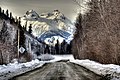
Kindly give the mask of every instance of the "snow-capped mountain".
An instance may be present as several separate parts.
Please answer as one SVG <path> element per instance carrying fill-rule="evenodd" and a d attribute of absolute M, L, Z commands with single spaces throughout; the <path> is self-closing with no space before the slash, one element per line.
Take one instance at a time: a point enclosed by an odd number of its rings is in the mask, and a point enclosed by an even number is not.
<path fill-rule="evenodd" d="M 72 34 L 69 34 L 69 33 L 58 29 L 57 31 L 55 30 L 51 30 L 47 31 L 40 35 L 39 40 L 43 41 L 47 38 L 51 38 L 53 36 L 59 36 L 65 39 L 69 39 L 67 38 Z"/>
<path fill-rule="evenodd" d="M 66 39 L 68 39 L 65 37 L 69 37 L 72 33 L 73 34 L 75 30 L 73 23 L 61 13 L 60 12 L 59 10 L 54 10 L 53 12 L 49 13 L 43 13 L 39 15 L 33 10 L 29 10 L 31 11 L 27 11 L 25 15 L 21 18 L 22 20 L 22 25 L 25 25 L 27 21 L 27 30 L 30 23 L 31 25 L 32 23 L 33 28 L 32 26 L 33 34 L 38 37 L 39 37 L 40 40 L 45 40 L 45 38 L 54 36 L 58 36 L 57 35 L 62 37 Z M 45 37 L 46 36 L 48 37 Z"/>
<path fill-rule="evenodd" d="M 25 18 L 31 20 L 31 18 L 36 20 L 40 17 L 39 16 L 35 11 L 31 10 L 29 11 L 27 11 L 25 16 L 24 14 L 24 16 Z"/>

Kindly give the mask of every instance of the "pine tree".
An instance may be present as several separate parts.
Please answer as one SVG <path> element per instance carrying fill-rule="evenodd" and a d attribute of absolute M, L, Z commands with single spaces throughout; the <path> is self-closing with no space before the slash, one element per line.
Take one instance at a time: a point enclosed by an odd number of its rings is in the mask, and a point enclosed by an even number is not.
<path fill-rule="evenodd" d="M 11 25 L 14 21 L 14 18 L 12 17 L 12 13 L 10 11 L 10 23 Z"/>
<path fill-rule="evenodd" d="M 3 55 L 1 49 L 0 52 L 0 65 L 3 65 Z"/>
<path fill-rule="evenodd" d="M 15 40 L 14 38 L 13 44 L 15 47 L 14 48 L 14 52 L 18 53 L 17 52 L 17 50 L 18 46 L 17 48 L 18 44 L 18 31 L 17 29 L 15 36 Z"/>
<path fill-rule="evenodd" d="M 59 41 L 58 39 L 56 45 L 55 43 L 55 48 L 56 54 L 59 54 Z"/>
<path fill-rule="evenodd" d="M 71 41 L 69 45 L 68 43 L 66 47 L 66 52 L 67 54 L 71 54 L 71 46 L 72 48 Z"/>
<path fill-rule="evenodd" d="M 2 11 L 1 7 L 0 6 L 0 15 Z"/>
<path fill-rule="evenodd" d="M 6 12 L 6 16 L 9 17 L 9 13 L 7 8 Z"/>
<path fill-rule="evenodd" d="M 62 54 L 66 54 L 66 41 L 64 39 L 62 43 L 61 42 L 60 53 Z"/>
<path fill-rule="evenodd" d="M 12 13 L 10 11 L 10 19 L 12 19 Z"/>
<path fill-rule="evenodd" d="M 18 26 L 18 22 L 19 22 L 17 18 L 17 15 L 15 18 L 15 22 Z"/>
<path fill-rule="evenodd" d="M 20 16 L 18 20 L 17 21 L 19 30 L 20 36 L 19 34 L 20 38 L 20 43 L 19 41 L 20 46 L 25 47 L 25 39 L 26 39 L 24 34 L 24 30 L 22 26 L 21 25 L 21 20 Z"/>
<path fill-rule="evenodd" d="M 3 15 L 4 14 L 4 10 L 2 10 Z"/>
<path fill-rule="evenodd" d="M 29 32 L 30 35 L 32 32 L 32 24 L 30 24 L 28 32 Z"/>
<path fill-rule="evenodd" d="M 21 25 L 21 18 L 19 16 L 18 22 L 18 26 L 21 31 L 23 30 L 23 27 Z"/>
<path fill-rule="evenodd" d="M 20 43 L 19 41 L 20 45 L 21 46 L 25 47 L 25 39 L 26 39 L 24 34 L 24 30 L 22 29 L 20 29 L 20 36 L 19 34 L 20 38 Z"/>
<path fill-rule="evenodd" d="M 18 25 L 21 25 L 21 18 L 19 17 L 18 21 Z"/>
<path fill-rule="evenodd" d="M 50 49 L 49 45 L 46 45 L 45 49 L 45 53 L 50 53 Z"/>
<path fill-rule="evenodd" d="M 25 25 L 24 29 L 27 31 L 27 19 Z"/>
<path fill-rule="evenodd" d="M 0 36 L 1 36 L 0 39 L 4 44 L 6 40 L 6 39 L 9 34 L 7 30 L 7 26 L 4 20 L 3 24 L 2 31 L 1 29 Z"/>

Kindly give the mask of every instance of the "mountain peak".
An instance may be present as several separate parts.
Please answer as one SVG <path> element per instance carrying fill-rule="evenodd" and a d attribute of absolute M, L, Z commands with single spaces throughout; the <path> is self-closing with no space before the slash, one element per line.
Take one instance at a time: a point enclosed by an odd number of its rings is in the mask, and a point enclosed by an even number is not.
<path fill-rule="evenodd" d="M 30 12 L 35 12 L 33 9 L 31 10 L 28 11 Z"/>
<path fill-rule="evenodd" d="M 61 11 L 57 10 L 54 10 L 53 13 L 60 14 L 63 14 L 59 12 Z"/>
<path fill-rule="evenodd" d="M 29 12 L 28 10 L 24 16 L 25 18 L 30 19 L 38 19 L 39 17 L 40 16 L 36 13 L 37 12 L 33 10 L 29 10 Z"/>
<path fill-rule="evenodd" d="M 37 37 L 41 38 L 43 42 L 47 37 L 57 36 L 60 36 L 64 38 L 64 39 L 68 39 L 65 37 L 69 37 L 72 33 L 73 35 L 74 30 L 74 26 L 70 20 L 66 17 L 58 10 L 53 10 L 53 11 L 48 13 L 44 13 L 40 14 L 40 16 L 33 10 L 29 10 L 29 12 L 28 10 L 23 18 L 23 21 L 22 21 L 24 25 L 26 23 L 26 19 L 29 26 L 29 24 L 32 24 L 33 25 L 32 30 L 33 28 L 33 34 Z M 28 30 L 28 26 L 27 27 Z"/>

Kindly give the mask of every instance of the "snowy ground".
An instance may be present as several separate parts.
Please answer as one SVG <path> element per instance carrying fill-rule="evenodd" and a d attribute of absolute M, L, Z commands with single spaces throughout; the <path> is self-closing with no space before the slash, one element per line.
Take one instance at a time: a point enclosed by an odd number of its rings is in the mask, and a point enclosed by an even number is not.
<path fill-rule="evenodd" d="M 23 63 L 16 63 L 18 62 L 7 64 L 9 65 L 0 65 L 0 80 L 7 80 L 12 77 L 26 72 L 34 69 L 38 67 L 40 67 L 44 65 L 44 63 L 43 63 L 36 59 L 37 60 L 32 60 L 31 62 Z"/>
<path fill-rule="evenodd" d="M 40 61 L 37 59 L 30 61 L 32 62 L 22 63 L 18 63 L 16 60 L 14 63 L 10 63 L 6 65 L 0 65 L 0 80 L 7 80 L 12 77 L 26 72 L 32 70 L 36 68 L 41 67 L 46 63 L 50 63 L 62 60 L 64 60 L 68 59 L 66 60 L 71 59 L 72 61 L 73 57 L 72 55 L 60 55 L 62 56 L 58 55 L 54 55 L 52 56 L 48 54 L 46 54 L 39 57 L 39 58 L 44 61 Z M 48 61 L 45 61 L 46 60 Z"/>
<path fill-rule="evenodd" d="M 73 56 L 71 55 L 52 55 L 54 56 L 48 55 L 41 55 L 43 56 L 39 58 L 44 59 L 45 57 L 45 60 L 47 59 L 46 58 L 53 59 L 53 60 L 48 61 L 40 61 L 37 59 L 30 61 L 32 62 L 23 63 L 19 63 L 17 62 L 11 63 L 7 65 L 0 65 L 0 80 L 7 80 L 9 78 L 13 77 L 13 76 L 21 74 L 34 69 L 40 67 L 41 67 L 46 63 L 50 63 L 62 60 L 70 60 L 70 62 L 80 65 L 96 73 L 97 74 L 106 76 L 111 78 L 111 80 L 120 80 L 120 66 L 112 64 L 104 65 L 93 61 L 87 60 L 74 60 Z"/>
<path fill-rule="evenodd" d="M 99 75 L 102 75 L 107 77 L 111 80 L 120 80 L 120 66 L 112 64 L 106 64 L 108 65 L 103 64 L 105 65 L 92 61 L 88 60 L 70 60 L 70 62 L 80 65 L 90 70 Z"/>

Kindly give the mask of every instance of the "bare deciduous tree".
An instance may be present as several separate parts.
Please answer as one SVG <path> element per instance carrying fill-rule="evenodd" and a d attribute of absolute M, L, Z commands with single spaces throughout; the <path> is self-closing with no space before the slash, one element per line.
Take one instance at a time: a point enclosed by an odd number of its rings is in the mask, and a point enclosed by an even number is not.
<path fill-rule="evenodd" d="M 74 53 L 76 58 L 82 59 L 86 59 L 87 58 L 93 60 L 98 61 L 102 63 L 111 63 L 120 64 L 120 4 L 120 0 L 91 0 L 88 4 L 88 5 L 90 9 L 86 14 L 82 15 L 80 14 L 77 21 L 76 22 L 76 33 L 74 38 L 73 43 L 77 45 L 73 46 L 73 53 Z"/>

